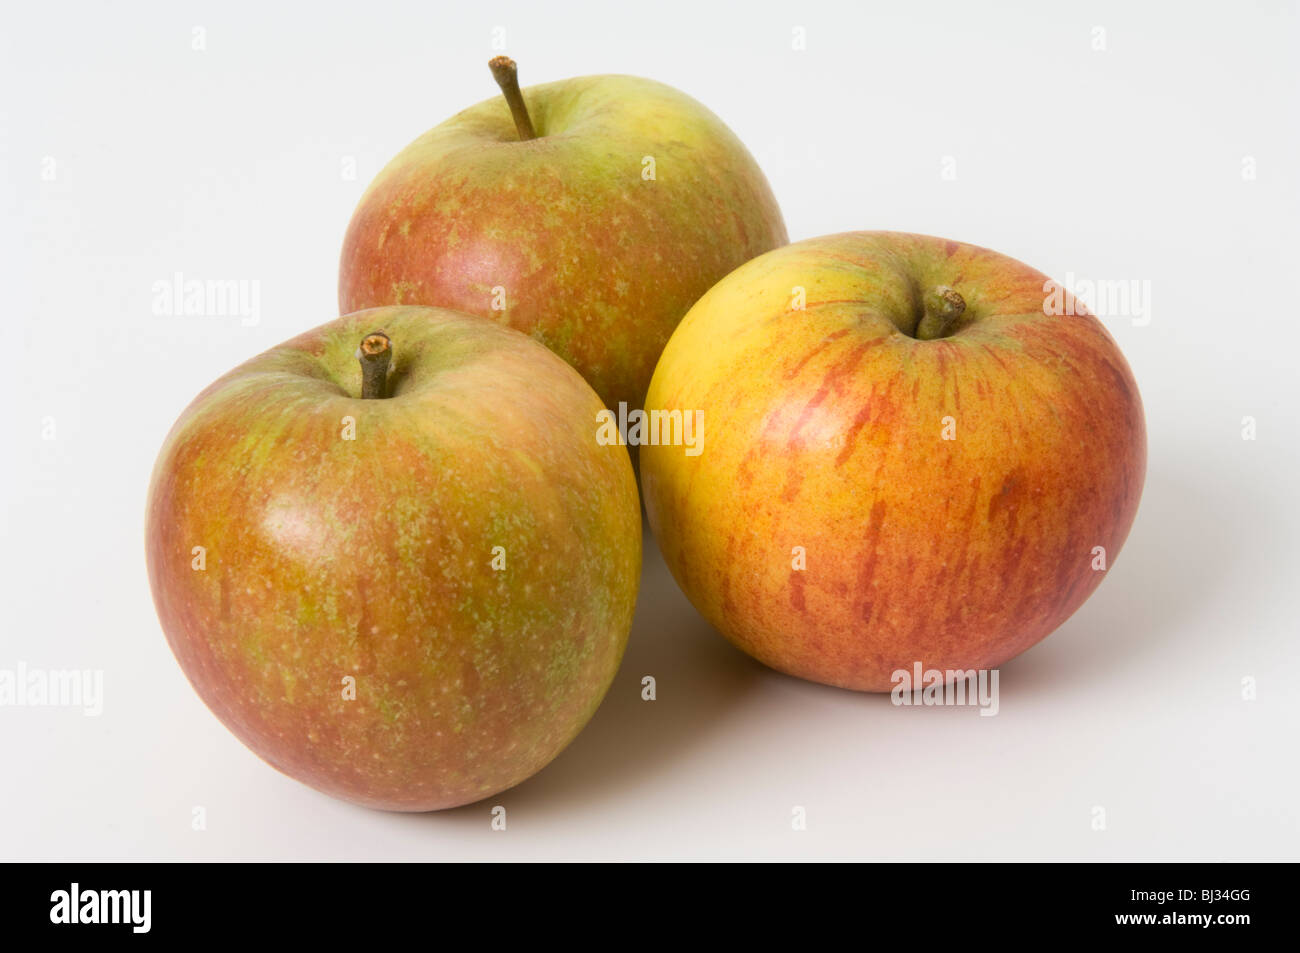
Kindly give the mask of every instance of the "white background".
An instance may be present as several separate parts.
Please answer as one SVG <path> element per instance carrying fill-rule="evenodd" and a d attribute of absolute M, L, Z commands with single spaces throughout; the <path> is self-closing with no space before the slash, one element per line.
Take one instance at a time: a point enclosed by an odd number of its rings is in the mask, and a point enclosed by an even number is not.
<path fill-rule="evenodd" d="M 61 708 L 0 708 L 0 857 L 25 859 L 861 858 L 866 859 L 1250 859 L 1299 857 L 1296 445 L 1300 143 L 1296 3 L 840 4 L 550 4 L 306 4 L 272 13 L 264 3 L 30 4 L 7 8 L 0 40 L 0 254 L 9 356 L 0 383 L 3 404 L 0 665 L 103 669 L 106 697 L 101 718 Z M 338 803 L 274 772 L 245 749 L 201 705 L 169 653 L 154 615 L 144 568 L 141 514 L 152 461 L 175 415 L 213 378 L 256 353 L 336 315 L 336 264 L 345 225 L 367 181 L 415 135 L 496 91 L 485 66 L 497 26 L 527 85 L 586 73 L 625 72 L 663 80 L 703 101 L 734 129 L 767 171 L 794 240 L 849 229 L 892 228 L 988 245 L 1060 278 L 1149 281 L 1151 323 L 1105 315 L 1143 390 L 1151 459 L 1141 510 L 1127 546 L 1096 595 L 1051 638 L 1002 669 L 1000 710 L 892 708 L 887 696 L 857 695 L 765 671 L 715 635 L 678 593 L 649 538 L 641 600 L 627 658 L 606 703 L 576 742 L 536 778 L 487 802 L 440 814 L 395 816 Z M 151 288 L 179 271 L 188 278 L 260 281 L 261 321 L 154 315 Z M 491 805 L 508 808 L 508 830 L 489 830 Z M 640 701 L 640 678 L 657 676 L 658 701 Z M 207 831 L 191 830 L 193 807 L 207 809 Z M 793 807 L 806 808 L 807 831 L 791 830 Z M 1242 700 L 1242 678 L 1257 679 L 1258 700 Z M 1244 416 L 1257 419 L 1258 440 L 1242 440 Z M 807 50 L 791 49 L 796 26 L 806 30 Z M 1106 830 L 1093 831 L 1094 807 L 1105 808 Z"/>

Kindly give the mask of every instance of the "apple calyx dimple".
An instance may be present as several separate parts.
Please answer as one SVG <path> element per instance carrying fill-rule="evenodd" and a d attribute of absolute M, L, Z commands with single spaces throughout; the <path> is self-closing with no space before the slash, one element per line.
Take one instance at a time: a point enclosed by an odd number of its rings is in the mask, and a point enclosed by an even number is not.
<path fill-rule="evenodd" d="M 378 330 L 367 335 L 361 342 L 356 353 L 361 366 L 362 380 L 361 399 L 381 399 L 387 396 L 387 375 L 392 356 L 391 340 L 384 331 Z"/>
<path fill-rule="evenodd" d="M 932 340 L 945 337 L 949 334 L 966 310 L 966 303 L 963 297 L 951 287 L 939 285 L 924 295 L 922 316 L 917 324 L 914 337 L 919 340 Z"/>
<path fill-rule="evenodd" d="M 533 125 L 522 96 L 517 77 L 517 64 L 509 57 L 503 55 L 492 58 L 489 62 L 489 67 L 508 104 L 521 142 L 537 138 Z"/>

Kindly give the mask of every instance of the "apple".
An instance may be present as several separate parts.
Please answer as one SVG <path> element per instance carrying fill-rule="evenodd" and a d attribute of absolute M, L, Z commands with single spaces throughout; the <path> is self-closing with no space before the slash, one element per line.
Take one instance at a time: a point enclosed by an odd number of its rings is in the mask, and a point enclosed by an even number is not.
<path fill-rule="evenodd" d="M 698 413 L 704 435 L 693 456 L 669 440 L 641 447 L 642 489 L 651 526 L 674 577 L 700 612 L 734 644 L 774 669 L 814 681 L 863 691 L 889 691 L 897 673 L 922 668 L 953 674 L 996 667 L 1049 635 L 1087 599 L 1112 565 L 1135 517 L 1145 473 L 1145 424 L 1135 378 L 1110 335 L 1074 298 L 1032 268 L 990 250 L 936 237 L 861 231 L 803 241 L 763 255 L 727 276 L 690 310 L 666 347 L 650 385 L 646 414 Z"/>
<path fill-rule="evenodd" d="M 786 243 L 787 235 L 777 203 L 762 172 L 737 137 L 704 106 L 666 85 L 624 75 L 587 76 L 519 90 L 513 61 L 500 56 L 490 65 L 505 94 L 466 109 L 417 139 L 380 172 L 360 201 L 347 230 L 341 257 L 339 296 L 342 313 L 381 305 L 420 304 L 446 306 L 508 324 L 542 342 L 576 367 L 609 407 L 640 407 L 657 359 L 677 322 L 708 288 L 744 261 Z"/>
<path fill-rule="evenodd" d="M 334 797 L 385 810 L 426 811 L 469 803 L 518 784 L 554 759 L 591 717 L 616 673 L 628 636 L 640 576 L 640 505 L 626 448 L 598 444 L 594 421 L 602 402 L 573 369 L 533 340 L 494 323 L 442 309 L 395 306 L 348 315 L 275 347 L 227 374 L 200 394 L 174 425 L 157 460 L 148 496 L 146 536 L 149 576 L 157 611 L 171 649 L 201 699 L 242 742 L 280 771 Z"/>

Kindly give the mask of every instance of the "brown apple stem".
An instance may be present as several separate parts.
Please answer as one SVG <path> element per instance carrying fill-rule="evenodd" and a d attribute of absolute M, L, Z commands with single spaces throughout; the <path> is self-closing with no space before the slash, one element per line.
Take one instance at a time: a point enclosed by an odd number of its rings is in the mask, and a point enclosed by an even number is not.
<path fill-rule="evenodd" d="M 962 296 L 950 287 L 938 286 L 926 294 L 923 305 L 923 314 L 916 328 L 915 337 L 920 340 L 933 340 L 947 336 L 966 309 L 966 303 Z"/>
<path fill-rule="evenodd" d="M 490 60 L 489 65 L 494 78 L 501 89 L 508 104 L 521 141 L 531 140 L 537 138 L 518 83 L 516 62 L 506 56 L 497 56 Z"/>
<path fill-rule="evenodd" d="M 361 364 L 362 380 L 361 399 L 381 399 L 387 396 L 387 376 L 392 356 L 391 339 L 381 330 L 369 334 L 363 339 L 357 351 L 357 356 Z"/>

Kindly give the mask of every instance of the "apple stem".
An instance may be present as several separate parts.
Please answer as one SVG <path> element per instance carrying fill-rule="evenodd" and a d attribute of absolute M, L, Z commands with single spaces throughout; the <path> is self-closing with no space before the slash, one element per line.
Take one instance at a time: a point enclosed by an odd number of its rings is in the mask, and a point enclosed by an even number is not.
<path fill-rule="evenodd" d="M 922 315 L 916 327 L 915 337 L 920 340 L 933 340 L 947 336 L 966 309 L 966 302 L 960 294 L 948 286 L 937 286 L 925 296 Z"/>
<path fill-rule="evenodd" d="M 497 56 L 489 61 L 489 67 L 508 104 L 521 141 L 531 140 L 537 138 L 518 83 L 517 74 L 517 64 L 507 56 Z"/>
<path fill-rule="evenodd" d="M 391 340 L 383 331 L 379 330 L 368 334 L 362 341 L 357 351 L 357 356 L 361 364 L 362 380 L 361 399 L 380 399 L 386 397 L 387 375 L 392 356 Z"/>

